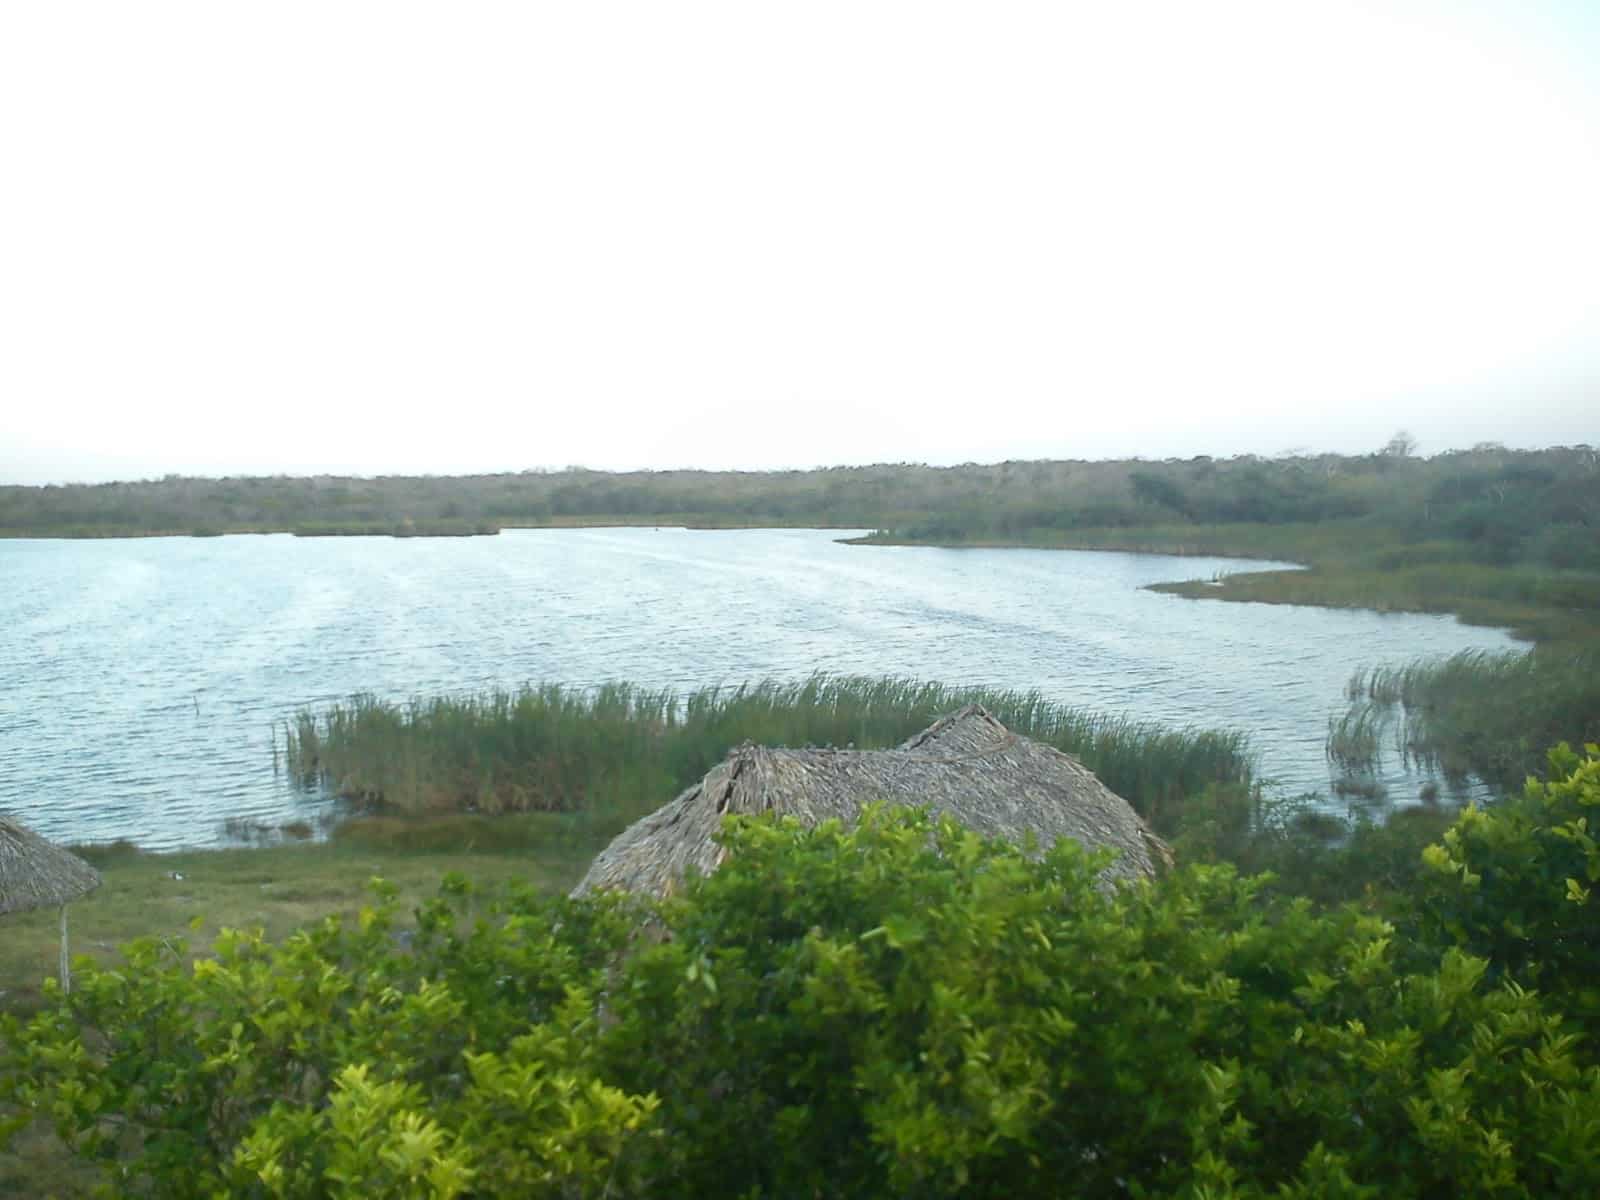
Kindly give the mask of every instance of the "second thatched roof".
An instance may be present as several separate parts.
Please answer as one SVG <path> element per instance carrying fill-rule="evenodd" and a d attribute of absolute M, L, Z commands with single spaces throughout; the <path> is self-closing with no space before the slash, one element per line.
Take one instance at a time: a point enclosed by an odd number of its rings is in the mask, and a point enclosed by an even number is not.
<path fill-rule="evenodd" d="M 0 915 L 43 907 L 59 907 L 98 887 L 101 881 L 99 873 L 80 858 L 46 840 L 8 816 L 0 813 Z"/>
<path fill-rule="evenodd" d="M 853 821 L 865 805 L 874 801 L 923 806 L 937 815 L 947 815 L 981 834 L 1022 843 L 1030 832 L 1042 849 L 1067 836 L 1090 848 L 1109 846 L 1120 852 L 1101 877 L 1106 883 L 1152 876 L 1158 862 L 1170 862 L 1170 852 L 1125 802 L 1073 757 L 1010 732 L 981 706 L 967 706 L 892 750 L 782 749 L 742 745 L 697 783 L 660 809 L 629 826 L 597 858 L 573 894 L 603 887 L 660 895 L 672 893 L 690 866 L 706 874 L 718 867 L 726 851 L 713 840 L 726 813 L 779 812 L 814 825 L 831 818 Z"/>

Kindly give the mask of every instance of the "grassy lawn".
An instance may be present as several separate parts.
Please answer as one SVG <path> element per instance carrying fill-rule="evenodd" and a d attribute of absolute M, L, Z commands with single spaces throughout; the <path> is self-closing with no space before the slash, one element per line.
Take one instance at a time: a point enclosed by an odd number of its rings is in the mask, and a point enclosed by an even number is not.
<path fill-rule="evenodd" d="M 398 886 L 406 909 L 433 895 L 442 876 L 454 870 L 487 885 L 516 878 L 558 892 L 573 887 L 609 836 L 574 817 L 545 814 L 523 814 L 498 818 L 455 816 L 437 819 L 361 818 L 342 825 L 331 842 L 149 854 L 124 846 L 82 852 L 103 874 L 102 886 L 69 908 L 72 954 L 110 963 L 122 943 L 145 936 L 187 940 L 193 953 L 205 953 L 219 928 L 261 927 L 274 939 L 329 913 L 355 914 L 369 899 L 367 881 L 378 875 Z M 14 1013 L 39 1007 L 42 979 L 55 973 L 58 952 L 59 912 L 53 909 L 6 916 L 0 950 L 0 1004 Z M 205 918 L 198 931 L 190 927 L 195 917 Z"/>

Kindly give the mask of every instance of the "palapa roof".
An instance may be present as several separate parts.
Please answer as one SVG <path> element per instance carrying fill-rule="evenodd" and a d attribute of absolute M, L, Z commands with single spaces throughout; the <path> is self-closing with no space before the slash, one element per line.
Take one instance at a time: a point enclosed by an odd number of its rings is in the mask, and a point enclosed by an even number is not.
<path fill-rule="evenodd" d="M 1157 862 L 1170 864 L 1172 854 L 1129 806 L 1072 756 L 1010 732 L 984 708 L 972 705 L 944 718 L 894 750 L 774 749 L 746 743 L 674 800 L 628 827 L 599 855 L 573 894 L 606 887 L 664 896 L 674 890 L 690 865 L 705 874 L 717 868 L 727 851 L 714 840 L 725 813 L 779 812 L 814 825 L 831 818 L 853 821 L 865 805 L 877 801 L 926 807 L 936 815 L 948 815 L 980 834 L 1022 843 L 1030 832 L 1041 850 L 1066 836 L 1090 848 L 1109 846 L 1121 852 L 1101 876 L 1106 884 L 1154 875 Z"/>
<path fill-rule="evenodd" d="M 46 840 L 8 816 L 0 813 L 0 914 L 64 905 L 99 886 L 101 878 L 98 872 L 80 858 Z"/>

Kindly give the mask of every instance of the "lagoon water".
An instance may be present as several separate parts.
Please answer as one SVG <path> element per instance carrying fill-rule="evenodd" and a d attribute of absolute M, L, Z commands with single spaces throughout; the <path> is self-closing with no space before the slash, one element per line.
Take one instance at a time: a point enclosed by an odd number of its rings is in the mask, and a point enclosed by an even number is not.
<path fill-rule="evenodd" d="M 332 801 L 299 791 L 274 771 L 274 728 L 300 708 L 364 692 L 399 699 L 551 681 L 585 686 L 616 679 L 675 689 L 818 672 L 905 676 L 951 683 L 1040 690 L 1052 700 L 1170 724 L 1245 729 L 1277 792 L 1328 791 L 1325 730 L 1352 669 L 1471 648 L 1513 648 L 1508 635 L 1439 617 L 1194 601 L 1140 590 L 1146 584 L 1263 567 L 1234 560 L 1057 551 L 847 547 L 839 530 L 690 531 L 644 529 L 522 530 L 468 539 L 296 538 L 287 535 L 95 541 L 0 541 L 0 806 L 58 842 L 130 839 L 151 849 L 224 844 L 229 817 L 271 826 L 324 815 Z M 1423 782 L 1392 761 L 1384 768 L 1393 798 L 1405 803 Z"/>

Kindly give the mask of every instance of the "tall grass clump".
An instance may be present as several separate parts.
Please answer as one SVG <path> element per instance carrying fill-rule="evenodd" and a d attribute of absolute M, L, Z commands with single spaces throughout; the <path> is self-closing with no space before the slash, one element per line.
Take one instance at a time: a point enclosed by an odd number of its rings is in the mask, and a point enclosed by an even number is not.
<path fill-rule="evenodd" d="M 1369 736 L 1375 750 L 1377 732 L 1392 726 L 1405 759 L 1457 778 L 1473 773 L 1489 783 L 1513 789 L 1544 767 L 1544 747 L 1564 741 L 1579 745 L 1600 740 L 1600 648 L 1549 644 L 1522 653 L 1466 651 L 1444 659 L 1419 659 L 1403 666 L 1357 671 L 1347 688 L 1348 712 L 1330 723 L 1328 757 L 1339 762 L 1344 754 L 1358 760 Z"/>
<path fill-rule="evenodd" d="M 1378 759 L 1381 735 L 1388 728 L 1387 709 L 1362 702 L 1354 705 L 1343 715 L 1330 718 L 1325 750 L 1329 763 L 1347 774 L 1368 773 L 1374 769 Z"/>
<path fill-rule="evenodd" d="M 1033 692 L 961 688 L 907 679 L 815 676 L 805 680 L 704 688 L 682 695 L 615 682 L 591 691 L 547 684 L 471 697 L 391 702 L 366 695 L 297 714 L 284 731 L 285 762 L 302 785 L 328 787 L 358 802 L 406 812 L 583 812 L 609 822 L 625 821 L 652 809 L 696 781 L 734 747 L 746 741 L 781 746 L 892 747 L 963 704 L 981 703 L 1012 730 L 1073 754 L 1160 828 L 1186 799 L 1216 785 L 1254 787 L 1253 757 L 1243 733 L 1165 727 L 1061 706 Z"/>

